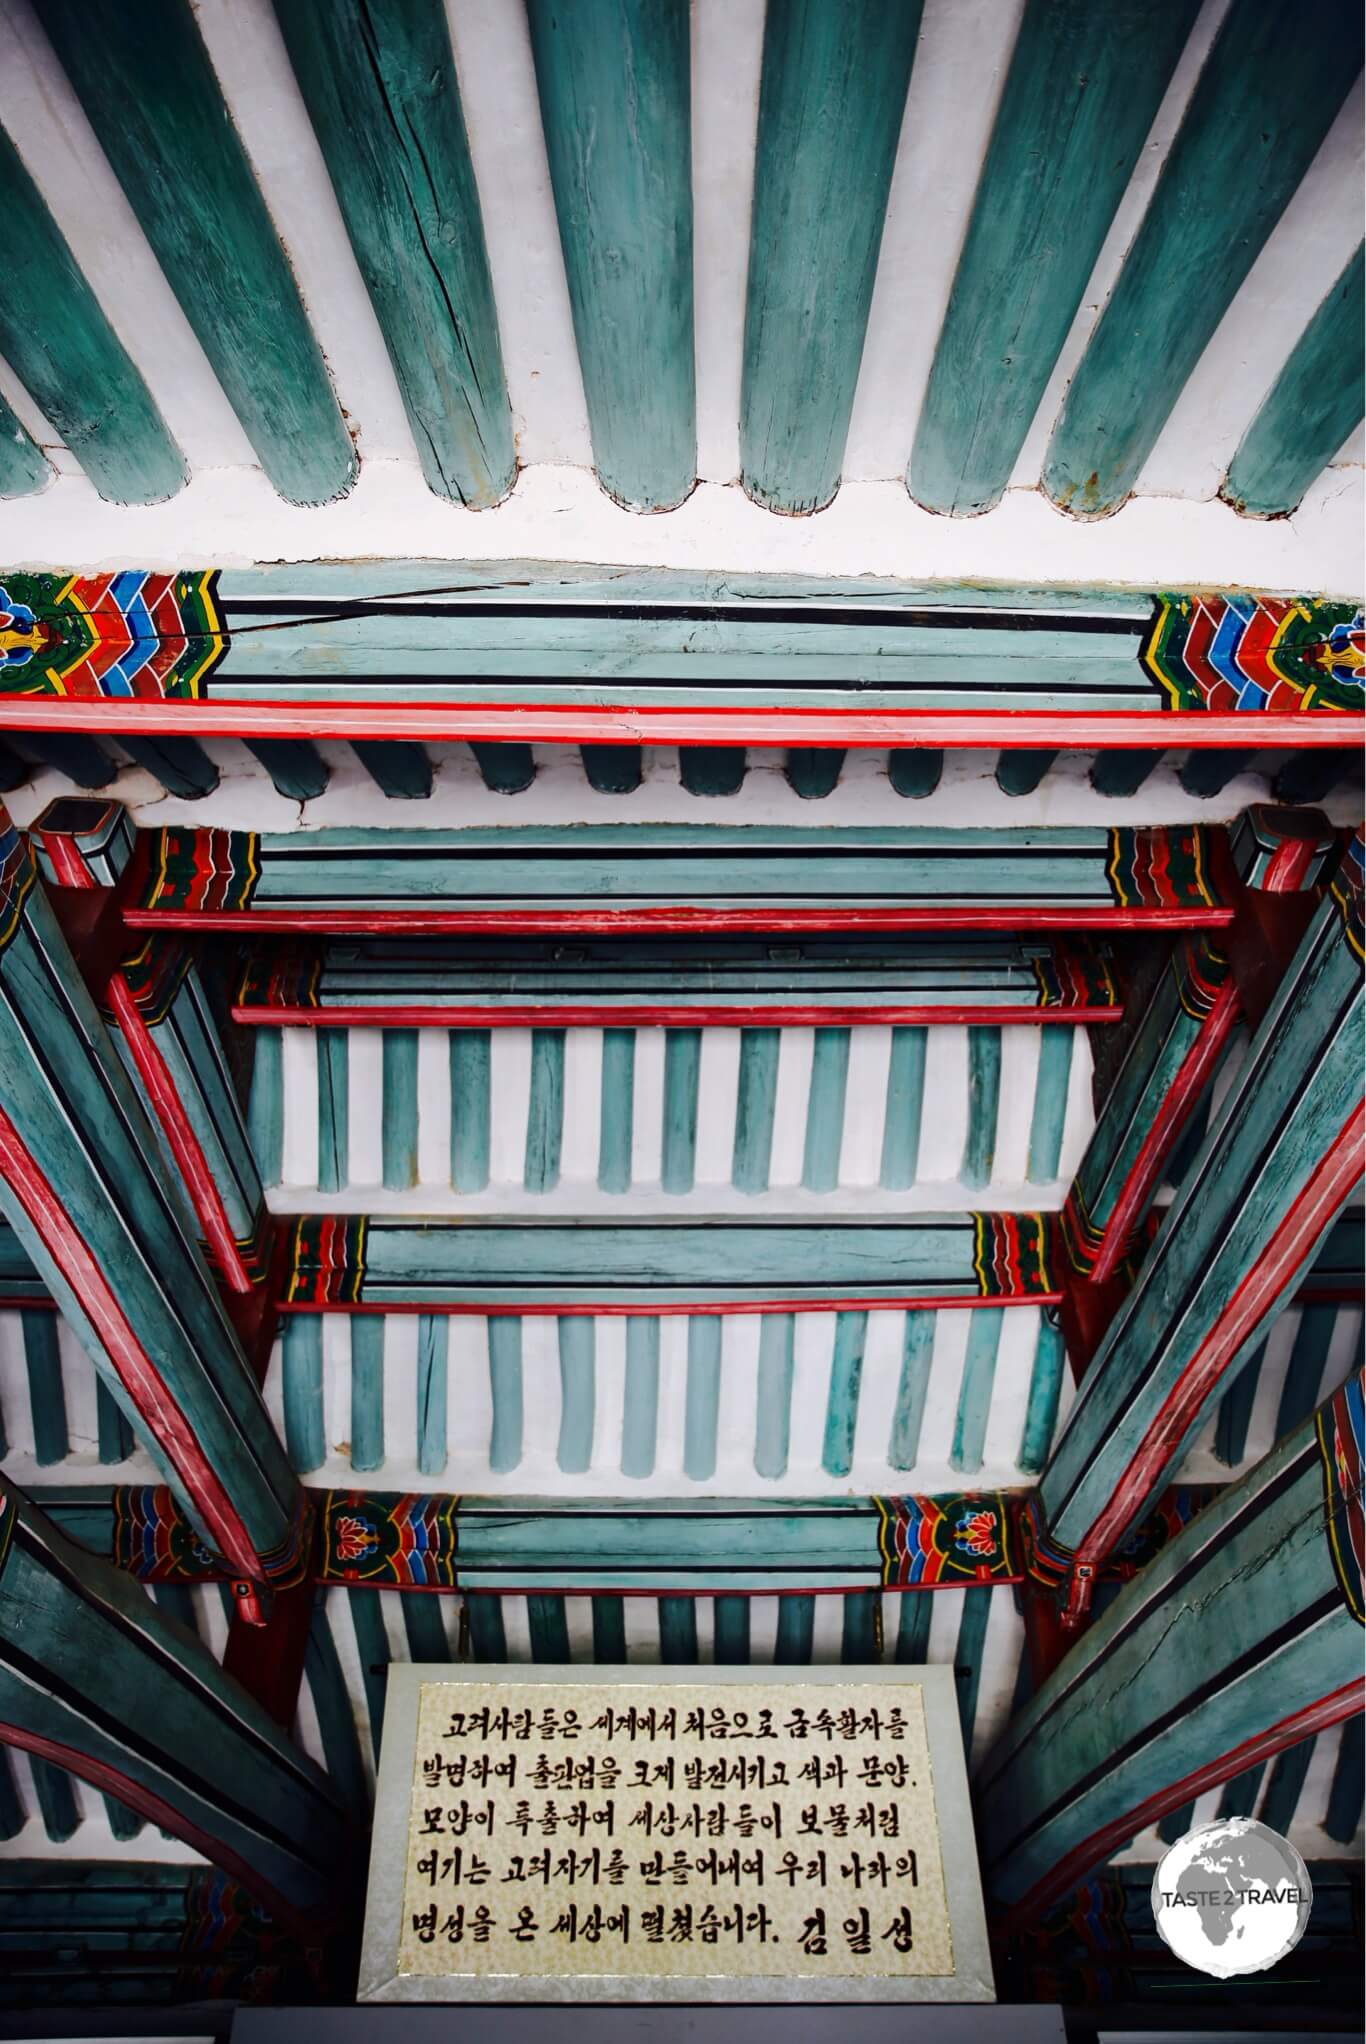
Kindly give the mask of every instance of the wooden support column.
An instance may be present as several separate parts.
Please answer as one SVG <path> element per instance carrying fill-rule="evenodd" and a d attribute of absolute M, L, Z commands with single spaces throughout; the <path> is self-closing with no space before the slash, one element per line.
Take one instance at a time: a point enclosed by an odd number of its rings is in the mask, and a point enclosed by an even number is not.
<path fill-rule="evenodd" d="M 1064 1209 L 1061 1229 L 1072 1279 L 1068 1333 L 1072 1357 L 1089 1362 L 1098 1332 L 1092 1302 L 1077 1299 L 1077 1279 L 1093 1288 L 1109 1284 L 1132 1247 L 1172 1151 L 1222 1058 L 1235 1023 L 1249 1010 L 1232 958 L 1263 975 L 1268 964 L 1279 978 L 1312 912 L 1312 890 L 1337 848 L 1337 835 L 1319 813 L 1263 808 L 1247 811 L 1232 835 L 1232 857 L 1246 891 L 1232 930 L 1178 940 L 1103 1106 Z M 1295 897 L 1266 906 L 1264 896 Z M 1253 1014 L 1257 1013 L 1255 988 L 1248 988 Z"/>
<path fill-rule="evenodd" d="M 527 12 L 546 147 L 598 480 L 611 497 L 632 508 L 653 511 L 676 507 L 695 486 L 696 458 L 689 12 L 684 0 L 601 0 L 593 7 L 558 6 L 551 0 L 528 0 Z"/>
<path fill-rule="evenodd" d="M 301 1567 L 303 1500 L 236 1336 L 175 1195 L 151 1125 L 80 974 L 37 874 L 29 848 L 0 809 L 0 1206 L 122 1411 L 137 1428 L 204 1538 L 247 1586 L 292 1580 Z"/>
<path fill-rule="evenodd" d="M 987 1882 L 1011 1929 L 1048 1908 L 1141 1829 L 1205 1791 L 1361 1709 L 1366 1693 L 1362 1678 L 1362 1517 L 1363 1385 L 1359 1373 L 1248 1476 L 1211 1503 L 1145 1567 L 1043 1683 L 988 1756 L 977 1782 L 978 1841 Z"/>
<path fill-rule="evenodd" d="M 1357 834 L 1257 1031 L 1245 1062 L 1092 1362 L 1041 1481 L 1034 1509 L 1036 1571 L 1069 1582 L 1068 1616 L 1075 1621 L 1086 1607 L 1095 1570 L 1143 1514 L 1219 1397 L 1251 1357 L 1360 1178 L 1363 1129 L 1361 1078 L 1366 1031 L 1362 976 L 1362 836 Z"/>
<path fill-rule="evenodd" d="M 139 1585 L 71 1543 L 6 1482 L 0 1489 L 0 1741 L 68 1770 L 189 1843 L 258 1896 L 282 1921 L 300 1928 L 335 1916 L 357 1863 L 349 1813 L 326 1776 L 278 1729 L 269 1716 L 181 1627 L 167 1625 Z"/>

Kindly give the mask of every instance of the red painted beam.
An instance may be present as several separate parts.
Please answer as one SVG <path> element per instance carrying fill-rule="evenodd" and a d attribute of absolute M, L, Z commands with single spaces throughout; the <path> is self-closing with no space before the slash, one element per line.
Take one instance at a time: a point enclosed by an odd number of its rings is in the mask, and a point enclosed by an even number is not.
<path fill-rule="evenodd" d="M 456 1007 L 414 1004 L 401 1006 L 327 1005 L 309 1008 L 261 1005 L 233 1006 L 232 1021 L 246 1026 L 407 1029 L 420 1028 L 487 1029 L 523 1027 L 851 1026 L 856 1024 L 1081 1025 L 1119 1023 L 1124 1012 L 1121 1006 L 1095 1007 L 932 1007 L 885 1003 L 863 1007 L 832 1005 L 725 1006 L 649 1005 L 622 1007 L 581 1002 L 576 1004 L 511 1005 Z"/>
<path fill-rule="evenodd" d="M 646 744 L 1011 749 L 1244 749 L 1248 748 L 1349 749 L 1362 743 L 1362 719 L 1353 713 L 1225 713 L 1169 711 L 1005 711 L 717 706 L 480 702 L 433 704 L 400 699 L 365 702 L 291 698 L 287 701 L 148 701 L 131 698 L 15 697 L 5 701 L 5 727 L 15 731 L 158 735 L 419 740 L 508 740 L 574 744 Z"/>
<path fill-rule="evenodd" d="M 328 1314 L 410 1314 L 458 1316 L 568 1317 L 581 1315 L 672 1317 L 682 1316 L 892 1310 L 943 1310 L 1062 1304 L 1063 1293 L 1050 1292 L 942 1297 L 923 1295 L 853 1298 L 772 1298 L 680 1303 L 553 1302 L 510 1303 L 363 1302 L 340 1300 L 276 1300 L 279 1313 Z"/>
<path fill-rule="evenodd" d="M 670 904 L 583 910 L 343 909 L 305 910 L 263 907 L 208 911 L 129 908 L 124 915 L 127 928 L 142 929 L 331 934 L 439 933 L 561 935 L 571 934 L 698 933 L 755 930 L 770 933 L 795 931 L 1004 930 L 1100 929 L 1105 930 L 1171 930 L 1226 927 L 1236 910 L 1220 904 L 1173 908 L 972 906 L 925 905 L 780 909 L 769 907 L 707 908 Z"/>

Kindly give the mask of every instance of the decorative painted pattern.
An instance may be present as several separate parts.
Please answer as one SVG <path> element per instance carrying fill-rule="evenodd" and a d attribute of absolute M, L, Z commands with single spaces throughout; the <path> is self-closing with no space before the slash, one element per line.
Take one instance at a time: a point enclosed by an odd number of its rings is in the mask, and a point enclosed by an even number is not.
<path fill-rule="evenodd" d="M 139 569 L 91 576 L 9 571 L 0 590 L 0 695 L 47 695 L 67 699 L 100 697 L 151 700 L 194 700 L 205 696 L 208 678 L 223 659 L 229 644 L 215 605 L 216 572 L 157 574 Z"/>
<path fill-rule="evenodd" d="M 129 926 L 380 933 L 456 929 L 493 933 L 737 930 L 1042 929 L 1115 925 L 1218 926 L 1231 918 L 1211 875 L 1209 834 L 1204 827 L 1022 830 L 840 829 L 674 825 L 580 825 L 571 827 L 262 834 L 168 827 L 140 839 L 143 881 L 125 913 Z"/>
<path fill-rule="evenodd" d="M 994 1496 L 923 1499 L 901 1497 L 873 1499 L 880 1519 L 879 1545 L 884 1567 L 883 1583 L 885 1587 L 924 1588 L 965 1580 L 988 1582 L 994 1578 L 1013 1579 L 1019 1575 L 1006 1500 L 999 1493 Z"/>
<path fill-rule="evenodd" d="M 1366 621 L 1359 606 L 1319 600 L 1200 594 L 1163 596 L 1143 650 L 1143 660 L 1177 710 L 1242 711 L 1361 710 L 1366 698 Z"/>
<path fill-rule="evenodd" d="M 393 1216 L 302 1216 L 292 1226 L 280 1303 L 294 1311 L 326 1306 L 364 1310 L 574 1312 L 819 1310 L 855 1300 L 868 1305 L 1057 1301 L 1044 1216 L 1038 1214 L 958 1213 L 913 1216 L 900 1226 L 880 1219 L 832 1228 L 824 1221 L 762 1221 L 704 1226 L 586 1221 L 563 1225 L 436 1220 L 424 1225 Z"/>
<path fill-rule="evenodd" d="M 1366 1439 L 1366 1400 L 1361 1373 L 1356 1373 L 1321 1407 L 1315 1422 L 1323 1469 L 1325 1501 L 1325 1530 L 1345 1605 L 1357 1622 L 1366 1624 L 1366 1602 L 1363 1598 L 1363 1566 L 1366 1561 L 1366 1537 L 1363 1533 L 1362 1493 L 1363 1443 Z"/>

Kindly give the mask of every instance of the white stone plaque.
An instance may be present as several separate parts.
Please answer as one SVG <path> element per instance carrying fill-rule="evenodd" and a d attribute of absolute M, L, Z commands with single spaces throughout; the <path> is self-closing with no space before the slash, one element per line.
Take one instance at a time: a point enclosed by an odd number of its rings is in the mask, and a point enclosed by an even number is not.
<path fill-rule="evenodd" d="M 952 1670 L 944 1669 L 436 1666 L 390 1668 L 358 1997 L 363 2001 L 987 2001 L 994 2000 Z"/>

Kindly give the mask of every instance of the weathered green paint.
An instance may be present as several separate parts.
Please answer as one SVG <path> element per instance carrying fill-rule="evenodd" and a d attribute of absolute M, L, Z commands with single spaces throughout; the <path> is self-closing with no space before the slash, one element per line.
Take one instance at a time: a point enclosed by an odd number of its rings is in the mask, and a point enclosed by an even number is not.
<path fill-rule="evenodd" d="M 1319 1391 L 1337 1319 L 1337 1308 L 1333 1305 L 1306 1303 L 1302 1308 L 1278 1405 L 1273 1437 L 1278 1440 L 1298 1425 L 1314 1410 L 1319 1401 Z"/>
<path fill-rule="evenodd" d="M 81 733 L 26 733 L 23 742 L 41 764 L 49 766 L 69 779 L 77 786 L 91 791 L 100 790 L 112 784 L 118 776 L 119 766 L 96 740 Z"/>
<path fill-rule="evenodd" d="M 685 1405 L 684 1471 L 692 1481 L 706 1481 L 714 1475 L 716 1466 L 721 1367 L 721 1321 L 716 1315 L 693 1315 L 687 1321 L 687 1367 Z"/>
<path fill-rule="evenodd" d="M 283 1038 L 281 1029 L 268 1027 L 254 1031 L 254 1056 L 248 1106 L 248 1126 L 252 1150 L 263 1184 L 274 1185 L 280 1182 L 283 1165 Z"/>
<path fill-rule="evenodd" d="M 1134 1813 L 1193 1774 L 1283 1724 L 1288 1712 L 1336 1694 L 1361 1678 L 1361 1628 L 1341 1590 L 1325 1525 L 1323 1456 L 1312 1424 L 1307 1421 L 1240 1482 L 1229 1486 L 1125 1585 L 1012 1721 L 979 1772 L 977 1806 L 984 1874 L 998 1902 L 1036 1910 L 1059 1898 L 1069 1855 L 1095 1840 L 1097 1860 L 1106 1857 L 1103 1832 L 1124 1838 Z"/>
<path fill-rule="evenodd" d="M 504 1663 L 508 1657 L 500 1598 L 493 1595 L 476 1595 L 467 1597 L 465 1607 L 468 1616 L 471 1646 L 474 1657 L 481 1661 Z"/>
<path fill-rule="evenodd" d="M 623 1665 L 627 1659 L 627 1649 L 625 1633 L 624 1600 L 619 1596 L 602 1595 L 592 1599 L 593 1659 L 600 1665 Z"/>
<path fill-rule="evenodd" d="M 789 1594 L 780 1598 L 778 1625 L 774 1656 L 775 1665 L 805 1665 L 810 1664 L 814 1629 L 815 1598 L 808 1594 Z"/>
<path fill-rule="evenodd" d="M 571 1658 L 564 1598 L 560 1596 L 534 1594 L 527 1597 L 528 1623 L 533 1662 L 565 1665 Z"/>
<path fill-rule="evenodd" d="M 503 1473 L 516 1467 L 522 1457 L 523 1419 L 523 1379 L 520 1319 L 509 1316 L 496 1316 L 488 1320 L 488 1358 L 493 1409 L 489 1453 L 489 1467 L 494 1473 Z"/>
<path fill-rule="evenodd" d="M 450 1329 L 450 1318 L 444 1315 L 421 1315 L 418 1324 L 417 1425 L 417 1467 L 422 1475 L 434 1475 L 443 1472 L 447 1459 L 447 1397 Z"/>
<path fill-rule="evenodd" d="M 1060 1162 L 1075 1034 L 1073 1027 L 1059 1024 L 1043 1024 L 1040 1030 L 1039 1055 L 1026 1175 L 1031 1183 L 1047 1183 L 1057 1178 Z"/>
<path fill-rule="evenodd" d="M 1251 1816 L 1255 1808 L 1265 1772 L 1265 1763 L 1244 1770 L 1225 1783 L 1215 1812 L 1216 1818 L 1223 1819 Z"/>
<path fill-rule="evenodd" d="M 790 1314 L 765 1314 L 761 1324 L 758 1361 L 754 1465 L 757 1474 L 768 1479 L 779 1479 L 787 1471 L 790 1442 L 792 1389 L 794 1373 L 794 1316 Z"/>
<path fill-rule="evenodd" d="M 418 1031 L 411 1029 L 384 1030 L 382 1040 L 382 1172 L 384 1186 L 393 1189 L 409 1189 L 417 1182 L 418 1096 Z"/>
<path fill-rule="evenodd" d="M 603 1030 L 602 1051 L 598 1183 L 601 1190 L 620 1194 L 630 1188 L 634 1122 L 634 1080 L 636 1033 L 633 1029 L 607 1029 Z"/>
<path fill-rule="evenodd" d="M 891 1467 L 910 1470 L 916 1463 L 933 1355 L 936 1314 L 931 1310 L 913 1309 L 906 1312 L 901 1369 L 894 1411 L 888 1457 Z"/>
<path fill-rule="evenodd" d="M 248 749 L 265 769 L 278 793 L 288 800 L 303 802 L 313 799 L 324 792 L 330 779 L 330 770 L 315 746 L 306 740 L 266 739 L 246 739 Z"/>
<path fill-rule="evenodd" d="M 1095 1526 L 1108 1511 L 1122 1476 L 1149 1440 L 1164 1450 L 1145 1461 L 1145 1496 L 1133 1485 L 1125 1489 L 1126 1522 L 1106 1521 L 1118 1541 L 1170 1475 L 1186 1438 L 1211 1415 L 1218 1396 L 1252 1355 L 1298 1283 L 1299 1270 L 1283 1271 L 1278 1289 L 1262 1288 L 1256 1322 L 1235 1319 L 1236 1344 L 1229 1331 L 1230 1302 L 1269 1246 L 1358 1103 L 1366 1034 L 1361 962 L 1344 927 L 1342 904 L 1331 895 L 1322 902 L 1264 1017 L 1214 1121 L 1093 1359 L 1039 1487 L 1043 1522 L 1059 1545 L 1091 1561 Z M 1204 1347 L 1224 1358 L 1222 1377 L 1187 1379 L 1188 1363 Z"/>
<path fill-rule="evenodd" d="M 740 438 L 742 485 L 754 500 L 785 513 L 813 512 L 829 502 L 838 488 L 921 12 L 920 0 L 903 0 L 891 9 L 877 0 L 788 0 L 765 14 L 742 374 Z"/>
<path fill-rule="evenodd" d="M 971 1313 L 968 1340 L 948 1466 L 961 1473 L 974 1474 L 981 1469 L 1002 1327 L 1001 1310 L 975 1310 Z"/>
<path fill-rule="evenodd" d="M 842 1599 L 841 1662 L 847 1665 L 869 1665 L 879 1662 L 881 1596 L 878 1592 L 846 1593 Z"/>
<path fill-rule="evenodd" d="M 1088 0 L 1030 0 L 1021 22 L 917 426 L 907 483 L 914 498 L 932 511 L 977 514 L 1000 501 L 1195 16 L 1198 0 L 1111 0 L 1101 9 Z"/>
<path fill-rule="evenodd" d="M 594 1320 L 587 1316 L 563 1316 L 558 1319 L 558 1336 L 561 1392 L 561 1415 L 557 1455 L 558 1468 L 565 1474 L 585 1473 L 591 1467 L 595 1412 Z"/>
<path fill-rule="evenodd" d="M 1267 6 L 1264 0 L 1234 0 L 1207 59 L 1124 265 L 1069 386 L 1045 461 L 1042 486 L 1055 502 L 1080 517 L 1106 515 L 1129 495 L 1197 362 L 1307 170 L 1363 64 L 1363 22 L 1354 0 L 1309 0 L 1294 8 Z"/>
<path fill-rule="evenodd" d="M 600 0 L 592 8 L 566 7 L 557 0 L 529 0 L 527 11 L 544 131 L 597 473 L 608 494 L 632 508 L 657 511 L 680 503 L 694 485 L 696 468 L 689 10 L 685 0 Z"/>
<path fill-rule="evenodd" d="M 735 1136 L 731 1178 L 736 1189 L 754 1194 L 768 1189 L 776 1100 L 781 1031 L 775 1028 L 754 1028 L 741 1031 Z"/>
<path fill-rule="evenodd" d="M 660 1642 L 660 1662 L 665 1665 L 692 1665 L 698 1661 L 698 1646 L 695 1599 L 685 1596 L 669 1595 L 660 1597 L 658 1605 Z"/>
<path fill-rule="evenodd" d="M 1093 788 L 1100 794 L 1115 797 L 1129 796 L 1137 792 L 1163 757 L 1159 751 L 1110 749 L 1097 752 L 1091 766 L 1089 777 Z"/>
<path fill-rule="evenodd" d="M 421 745 L 404 741 L 370 741 L 352 740 L 352 749 L 366 771 L 389 799 L 404 800 L 425 800 L 432 794 L 433 772 L 429 756 Z"/>
<path fill-rule="evenodd" d="M 747 769 L 747 753 L 744 747 L 684 746 L 679 750 L 679 767 L 681 784 L 691 794 L 698 796 L 727 796 L 737 793 L 744 781 Z"/>
<path fill-rule="evenodd" d="M 1344 1723 L 1324 1824 L 1327 1835 L 1343 1845 L 1350 1844 L 1361 1825 L 1363 1802 L 1363 1720 L 1360 1715 Z"/>
<path fill-rule="evenodd" d="M 1340 782 L 1356 786 L 1360 776 L 1360 756 L 1357 751 L 1307 750 L 1291 754 L 1275 774 L 1272 790 L 1275 801 L 1291 806 L 1318 803 Z"/>
<path fill-rule="evenodd" d="M 990 1585 L 967 1588 L 963 1595 L 963 1607 L 953 1664 L 958 1705 L 965 1749 L 971 1753 L 992 1592 Z"/>
<path fill-rule="evenodd" d="M 1278 1755 L 1272 1767 L 1261 1811 L 1261 1822 L 1284 1835 L 1289 1830 L 1313 1755 L 1316 1739 L 1309 1737 L 1286 1749 Z M 1185 1833 L 1178 1831 L 1172 1834 L 1173 1841 Z"/>
<path fill-rule="evenodd" d="M 527 744 L 506 742 L 489 743 L 472 741 L 470 747 L 478 765 L 484 783 L 491 791 L 506 794 L 515 794 L 523 791 L 532 784 L 537 771 L 531 747 Z"/>
<path fill-rule="evenodd" d="M 930 1625 L 933 1615 L 932 1600 L 928 1597 L 903 1594 L 899 1601 L 900 1606 L 895 1657 L 899 1665 L 925 1665 L 927 1661 Z"/>
<path fill-rule="evenodd" d="M 811 749 L 788 749 L 784 765 L 785 778 L 796 793 L 804 799 L 818 799 L 828 796 L 838 783 L 846 752 L 837 748 L 815 748 Z"/>
<path fill-rule="evenodd" d="M 158 503 L 176 494 L 188 478 L 184 459 L 137 369 L 114 332 L 8 136 L 0 130 L 0 215 L 5 221 L 5 288 L 0 297 L 0 348 L 18 378 L 101 495 L 118 503 Z M 38 488 L 51 471 L 7 407 L 0 416 L 0 496 Z"/>
<path fill-rule="evenodd" d="M 942 778 L 944 756 L 941 749 L 927 748 L 895 748 L 888 753 L 888 776 L 894 791 L 903 798 L 924 799 L 933 793 Z"/>
<path fill-rule="evenodd" d="M 531 1033 L 531 1060 L 530 1093 L 524 1164 L 524 1181 L 527 1191 L 551 1192 L 559 1182 L 564 1118 L 564 1030 L 534 1029 Z"/>
<path fill-rule="evenodd" d="M 581 760 L 588 783 L 597 793 L 626 794 L 633 792 L 640 784 L 642 776 L 642 753 L 640 747 L 625 745 L 587 745 L 580 747 Z"/>
<path fill-rule="evenodd" d="M 656 1317 L 628 1316 L 626 1331 L 625 1383 L 621 1472 L 627 1477 L 648 1477 L 655 1466 L 659 1379 L 659 1321 Z"/>
<path fill-rule="evenodd" d="M 1046 1312 L 1041 1315 L 1018 1460 L 1020 1471 L 1036 1475 L 1045 1465 L 1056 1429 L 1066 1358 L 1061 1326 Z"/>
<path fill-rule="evenodd" d="M 76 1755 L 76 1770 L 106 1770 L 127 1784 L 127 1799 L 155 1798 L 179 1837 L 197 1838 L 213 1861 L 237 1862 L 238 1876 L 267 1902 L 272 1893 L 303 1916 L 321 1916 L 340 1902 L 356 1846 L 339 1799 L 325 1777 L 187 1629 L 164 1618 L 138 1582 L 69 1542 L 40 1511 L 6 1485 L 13 1515 L 0 1568 L 0 1721 L 23 1737 L 48 1740 Z M 137 1699 L 134 1713 L 111 1707 L 111 1699 Z"/>
<path fill-rule="evenodd" d="M 893 1026 L 880 1180 L 884 1190 L 905 1190 L 916 1183 L 922 1113 L 927 1037 L 926 1028 L 915 1025 Z"/>
<path fill-rule="evenodd" d="M 1263 1342 L 1220 1398 L 1216 1423 L 1214 1452 L 1218 1460 L 1230 1467 L 1236 1467 L 1243 1460 L 1265 1349 Z"/>
<path fill-rule="evenodd" d="M 1178 770 L 1178 782 L 1185 793 L 1198 799 L 1209 799 L 1218 794 L 1249 765 L 1255 755 L 1251 749 L 1193 750 Z"/>
<path fill-rule="evenodd" d="M 319 1029 L 316 1034 L 318 1113 L 318 1186 L 321 1191 L 337 1191 L 347 1186 L 349 1174 L 349 1033 L 343 1029 Z"/>
<path fill-rule="evenodd" d="M 326 1458 L 323 1395 L 322 1320 L 318 1314 L 289 1315 L 283 1320 L 282 1387 L 286 1448 L 291 1468 L 304 1475 L 322 1466 Z"/>
<path fill-rule="evenodd" d="M 491 1038 L 488 1030 L 460 1030 L 449 1033 L 449 1053 L 452 1111 L 451 1142 L 451 1181 L 456 1191 L 477 1192 L 488 1184 L 490 1161 L 491 1104 Z"/>
<path fill-rule="evenodd" d="M 387 1685 L 386 1676 L 392 1657 L 390 1644 L 380 1604 L 380 1592 L 371 1588 L 353 1587 L 346 1592 L 359 1660 L 374 1759 L 378 1763 L 380 1757 Z"/>
<path fill-rule="evenodd" d="M 133 1451 L 134 1435 L 126 1417 L 112 1396 L 102 1379 L 96 1378 L 97 1456 L 102 1464 L 115 1464 L 127 1459 Z"/>
<path fill-rule="evenodd" d="M 357 1314 L 350 1322 L 351 1354 L 350 1460 L 353 1471 L 364 1472 L 382 1468 L 385 1455 L 383 1390 L 384 1386 L 384 1317 Z"/>
<path fill-rule="evenodd" d="M 416 1662 L 446 1663 L 451 1659 L 441 1612 L 441 1599 L 431 1596 L 416 1595 L 403 1597 L 401 1601 L 404 1629 L 411 1657 Z"/>
<path fill-rule="evenodd" d="M 7 402 L 0 395 L 0 498 L 10 498 L 29 494 L 44 487 L 52 479 L 53 471 L 45 456 L 29 435 Z"/>
<path fill-rule="evenodd" d="M 815 1028 L 806 1124 L 802 1183 L 809 1191 L 832 1191 L 839 1182 L 839 1164 L 843 1133 L 851 1035 L 849 1028 Z"/>
<path fill-rule="evenodd" d="M 321 503 L 344 493 L 355 479 L 356 462 L 321 355 L 280 242 L 231 119 L 187 0 L 166 0 L 154 9 L 130 12 L 115 0 L 40 0 L 39 16 L 191 326 L 273 485 L 292 503 Z"/>
<path fill-rule="evenodd" d="M 750 1660 L 750 1600 L 741 1596 L 718 1596 L 713 1602 L 713 1661 L 719 1665 L 747 1665 Z"/>
<path fill-rule="evenodd" d="M 661 1182 L 663 1191 L 676 1194 L 691 1192 L 694 1184 L 701 1049 L 701 1029 L 668 1029 L 665 1036 Z"/>
<path fill-rule="evenodd" d="M 831 1476 L 847 1476 L 852 1468 L 854 1441 L 867 1330 L 867 1313 L 858 1311 L 842 1311 L 837 1314 L 822 1450 L 822 1468 Z"/>
<path fill-rule="evenodd" d="M 1010 750 L 999 753 L 994 776 L 998 785 L 1006 795 L 1016 797 L 1034 792 L 1058 755 L 1053 750 Z"/>
<path fill-rule="evenodd" d="M 120 733 L 119 743 L 133 761 L 159 781 L 169 794 L 188 800 L 201 799 L 212 793 L 219 783 L 219 769 L 197 741 L 187 738 L 169 737 L 149 738 Z"/>
<path fill-rule="evenodd" d="M 79 1820 L 71 1778 L 64 1770 L 34 1755 L 30 1757 L 30 1771 L 41 1818 L 48 1839 L 55 1843 L 66 1842 L 78 1828 Z"/>
<path fill-rule="evenodd" d="M 22 1310 L 21 1327 L 33 1433 L 35 1462 L 41 1467 L 63 1462 L 69 1453 L 68 1423 L 58 1337 L 58 1317 L 49 1310 Z"/>
<path fill-rule="evenodd" d="M 444 11 L 438 6 L 415 7 L 403 0 L 274 0 L 278 19 L 388 351 L 428 485 L 440 496 L 476 508 L 496 503 L 514 483 L 516 464 L 496 313 L 479 201 Z"/>
<path fill-rule="evenodd" d="M 1363 414 L 1363 380 L 1366 375 L 1366 327 L 1363 323 L 1363 286 L 1366 281 L 1366 247 L 1359 248 L 1313 316 L 1243 436 L 1220 492 L 1239 512 L 1260 517 L 1282 516 L 1296 509 L 1316 476 L 1336 455 Z"/>
<path fill-rule="evenodd" d="M 1002 1045 L 1000 1027 L 970 1025 L 967 1032 L 968 1054 L 968 1126 L 961 1169 L 962 1182 L 969 1188 L 982 1188 L 990 1182 L 995 1155 L 1000 1099 Z"/>

